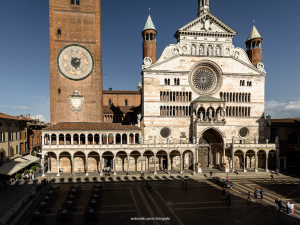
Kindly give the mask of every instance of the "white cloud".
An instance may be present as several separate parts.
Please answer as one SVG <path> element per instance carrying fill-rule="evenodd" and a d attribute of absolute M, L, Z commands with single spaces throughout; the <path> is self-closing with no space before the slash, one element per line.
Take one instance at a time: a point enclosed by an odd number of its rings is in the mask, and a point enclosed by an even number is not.
<path fill-rule="evenodd" d="M 6 108 L 21 109 L 30 109 L 30 107 L 26 106 L 14 106 L 4 105 L 0 105 L 0 108 Z"/>
<path fill-rule="evenodd" d="M 300 100 L 287 102 L 279 102 L 272 100 L 273 101 L 266 102 L 265 105 L 265 115 L 271 115 L 273 119 L 274 118 L 289 118 L 300 117 Z"/>
<path fill-rule="evenodd" d="M 37 114 L 39 115 L 31 116 L 32 119 L 38 119 L 42 122 L 47 123 L 49 122 L 49 120 L 45 118 L 42 114 Z"/>

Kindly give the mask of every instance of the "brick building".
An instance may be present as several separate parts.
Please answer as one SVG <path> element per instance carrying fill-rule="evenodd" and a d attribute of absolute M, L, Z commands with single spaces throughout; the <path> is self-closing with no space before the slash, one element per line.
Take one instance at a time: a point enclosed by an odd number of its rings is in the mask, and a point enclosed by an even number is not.
<path fill-rule="evenodd" d="M 272 143 L 278 142 L 279 146 L 278 163 L 278 168 L 283 169 L 299 171 L 300 165 L 300 118 L 286 118 L 282 119 L 266 119 L 264 124 L 265 130 L 265 137 Z"/>

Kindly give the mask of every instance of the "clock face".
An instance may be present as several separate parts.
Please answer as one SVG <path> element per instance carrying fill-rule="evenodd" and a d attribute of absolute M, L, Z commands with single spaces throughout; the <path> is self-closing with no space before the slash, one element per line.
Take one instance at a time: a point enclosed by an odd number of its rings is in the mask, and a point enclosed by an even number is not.
<path fill-rule="evenodd" d="M 80 45 L 78 45 L 72 44 L 67 46 L 62 49 L 58 55 L 57 61 L 58 67 L 62 75 L 69 79 L 77 81 L 82 80 L 86 78 L 92 73 L 94 66 L 94 61 L 92 56 L 88 49 Z"/>

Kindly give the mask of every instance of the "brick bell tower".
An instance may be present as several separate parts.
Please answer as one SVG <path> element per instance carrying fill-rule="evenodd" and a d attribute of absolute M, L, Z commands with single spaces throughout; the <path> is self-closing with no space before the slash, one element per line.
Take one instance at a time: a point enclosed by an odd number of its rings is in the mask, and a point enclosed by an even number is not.
<path fill-rule="evenodd" d="M 248 56 L 254 67 L 257 67 L 257 64 L 261 62 L 262 62 L 262 42 L 263 38 L 261 37 L 254 24 L 253 23 L 253 27 L 248 38 L 246 42 L 245 42 L 247 50 L 246 52 Z"/>
<path fill-rule="evenodd" d="M 151 58 L 152 62 L 152 64 L 156 62 L 157 60 L 157 44 L 156 40 L 157 32 L 155 28 L 154 24 L 151 18 L 150 13 L 149 16 L 145 25 L 144 29 L 142 33 L 143 39 L 143 59 L 145 64 L 145 58 Z"/>
<path fill-rule="evenodd" d="M 50 44 L 50 95 L 51 117 L 51 124 L 55 124 L 61 122 L 102 122 L 103 118 L 102 75 L 102 52 L 101 19 L 101 0 L 49 0 Z"/>

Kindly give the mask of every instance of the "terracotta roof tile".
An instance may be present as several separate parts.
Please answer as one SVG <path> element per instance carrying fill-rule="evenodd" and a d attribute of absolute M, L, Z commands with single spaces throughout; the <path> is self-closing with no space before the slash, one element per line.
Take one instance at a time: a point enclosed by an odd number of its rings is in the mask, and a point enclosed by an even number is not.
<path fill-rule="evenodd" d="M 0 118 L 5 119 L 7 119 L 20 121 L 23 120 L 18 117 L 13 116 L 1 113 L 0 114 Z"/>
<path fill-rule="evenodd" d="M 43 129 L 44 130 L 89 130 L 134 130 L 140 130 L 142 129 L 135 126 L 129 125 L 122 125 L 115 123 L 95 123 L 81 122 L 77 123 L 67 122 L 63 123 L 63 122 L 48 127 Z"/>
<path fill-rule="evenodd" d="M 271 119 L 271 123 L 293 123 L 300 122 L 300 119 L 298 118 L 284 118 L 282 119 Z"/>

